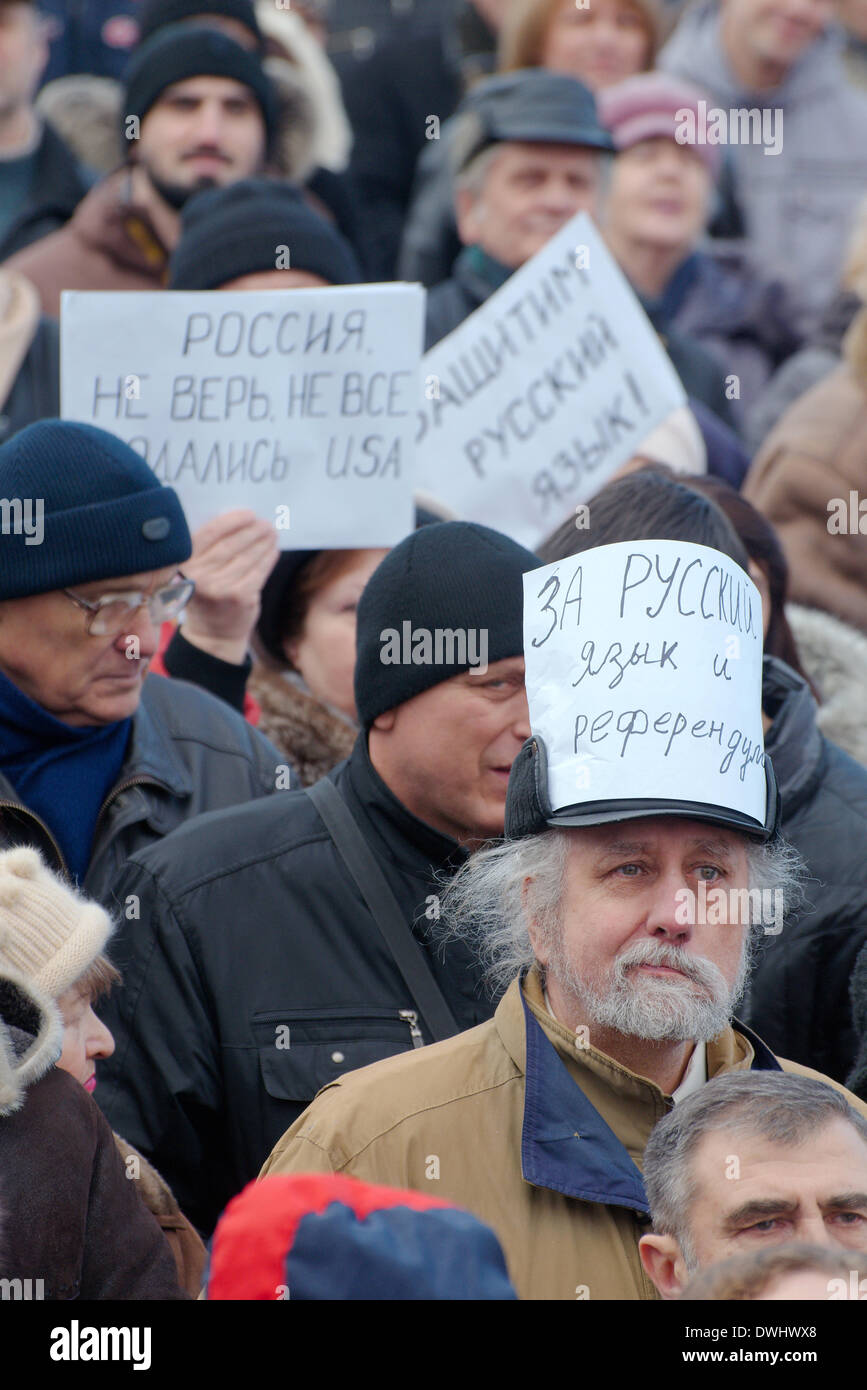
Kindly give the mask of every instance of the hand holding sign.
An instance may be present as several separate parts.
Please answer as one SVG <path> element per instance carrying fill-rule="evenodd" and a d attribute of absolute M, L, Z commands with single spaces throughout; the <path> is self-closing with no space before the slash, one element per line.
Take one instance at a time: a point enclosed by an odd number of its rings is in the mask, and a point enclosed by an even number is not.
<path fill-rule="evenodd" d="M 193 553 L 183 572 L 197 584 L 187 609 L 183 626 L 184 637 L 195 645 L 225 661 L 240 665 L 245 659 L 251 634 L 259 616 L 262 589 L 279 556 L 278 537 L 275 528 L 248 510 L 236 510 L 213 519 L 193 534 Z"/>

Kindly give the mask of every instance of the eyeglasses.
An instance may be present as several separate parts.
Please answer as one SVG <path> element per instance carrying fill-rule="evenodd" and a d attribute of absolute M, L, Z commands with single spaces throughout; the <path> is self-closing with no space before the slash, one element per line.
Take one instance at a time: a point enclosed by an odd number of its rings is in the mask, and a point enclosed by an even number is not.
<path fill-rule="evenodd" d="M 142 606 L 147 606 L 153 624 L 157 626 L 178 616 L 187 605 L 195 589 L 195 582 L 179 573 L 178 577 L 149 596 L 140 591 L 118 592 L 105 595 L 94 601 L 84 599 L 67 589 L 62 590 L 63 594 L 88 614 L 85 631 L 94 636 L 117 636 L 124 632 L 132 617 Z"/>

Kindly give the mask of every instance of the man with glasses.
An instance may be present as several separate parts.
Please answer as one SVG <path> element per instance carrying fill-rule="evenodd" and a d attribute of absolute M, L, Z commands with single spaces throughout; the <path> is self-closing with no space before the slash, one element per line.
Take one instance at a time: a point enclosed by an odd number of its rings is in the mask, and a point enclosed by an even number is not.
<path fill-rule="evenodd" d="M 0 449 L 0 844 L 34 844 L 51 864 L 111 908 L 118 873 L 129 856 L 197 814 L 246 802 L 275 790 L 281 758 L 269 742 L 220 700 L 191 685 L 146 674 L 164 621 L 180 615 L 195 587 L 181 571 L 193 548 L 180 502 L 133 450 L 112 435 L 88 425 L 46 419 L 22 431 Z"/>

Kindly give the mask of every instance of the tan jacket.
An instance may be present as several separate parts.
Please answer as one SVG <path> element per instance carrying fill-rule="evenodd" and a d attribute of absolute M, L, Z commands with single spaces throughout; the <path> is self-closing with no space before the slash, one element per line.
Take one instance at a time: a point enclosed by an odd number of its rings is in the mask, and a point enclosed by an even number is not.
<path fill-rule="evenodd" d="M 490 1225 L 499 1237 L 520 1299 L 654 1299 L 657 1293 L 640 1265 L 636 1241 L 648 1227 L 647 1205 L 639 1170 L 650 1129 L 674 1103 L 658 1087 L 590 1047 L 576 1048 L 576 1036 L 546 1013 L 538 975 L 533 970 L 521 990 L 516 980 L 503 998 L 492 1020 L 446 1041 L 394 1057 L 348 1074 L 325 1088 L 276 1146 L 261 1173 L 342 1172 L 373 1182 L 427 1192 L 459 1204 Z M 754 1067 L 820 1076 L 791 1062 L 778 1063 L 763 1044 L 739 1024 L 707 1046 L 708 1076 Z M 867 1117 L 867 1105 L 845 1092 L 853 1106 Z"/>
<path fill-rule="evenodd" d="M 793 403 L 765 440 L 743 484 L 742 493 L 775 525 L 790 568 L 789 598 L 794 602 L 825 610 L 867 633 L 867 506 L 862 519 L 863 533 L 858 531 L 859 517 L 854 517 L 854 531 L 829 531 L 829 520 L 838 525 L 829 506 L 833 499 L 843 499 L 849 512 L 850 491 L 856 491 L 857 501 L 867 501 L 867 372 L 843 364 Z"/>

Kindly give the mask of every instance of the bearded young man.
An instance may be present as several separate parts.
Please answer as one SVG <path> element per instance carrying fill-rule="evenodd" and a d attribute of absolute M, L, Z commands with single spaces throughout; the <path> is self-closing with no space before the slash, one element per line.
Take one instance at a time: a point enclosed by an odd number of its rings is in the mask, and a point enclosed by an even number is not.
<path fill-rule="evenodd" d="M 505 843 L 477 853 L 455 879 L 443 902 L 454 932 L 472 940 L 498 982 L 511 981 L 493 1019 L 452 1040 L 351 1073 L 325 1089 L 279 1143 L 262 1172 L 330 1171 L 435 1193 L 466 1207 L 496 1230 L 520 1299 L 649 1299 L 657 1296 L 637 1250 L 650 1213 L 640 1174 L 644 1148 L 656 1120 L 714 1077 L 733 1071 L 816 1073 L 779 1059 L 732 1015 L 747 980 L 752 941 L 762 924 L 682 909 L 700 899 L 699 882 L 722 888 L 730 904 L 743 903 L 745 889 L 790 893 L 797 886 L 797 857 L 775 837 L 780 810 L 768 759 L 720 760 L 705 720 L 672 721 L 673 700 L 684 696 L 682 635 L 673 674 L 656 667 L 627 669 L 622 681 L 570 679 L 594 634 L 615 638 L 618 593 L 622 612 L 632 606 L 633 636 L 655 633 L 638 614 L 653 612 L 650 589 L 627 578 L 635 547 L 617 545 L 539 570 L 525 578 L 525 651 L 532 734 L 513 765 L 507 799 Z M 691 603 L 691 584 L 702 565 L 735 578 L 733 562 L 706 547 L 648 541 L 659 575 L 683 562 L 677 605 L 690 638 L 689 660 L 714 728 L 731 728 L 761 754 L 760 640 L 749 623 L 729 683 L 701 681 L 721 635 Z M 640 701 L 647 713 L 644 733 L 615 712 L 620 701 Z M 538 658 L 554 633 L 562 656 Z M 626 559 L 622 588 L 614 583 L 615 567 Z M 595 698 L 616 707 L 593 715 Z M 679 632 L 668 609 L 666 634 Z"/>

